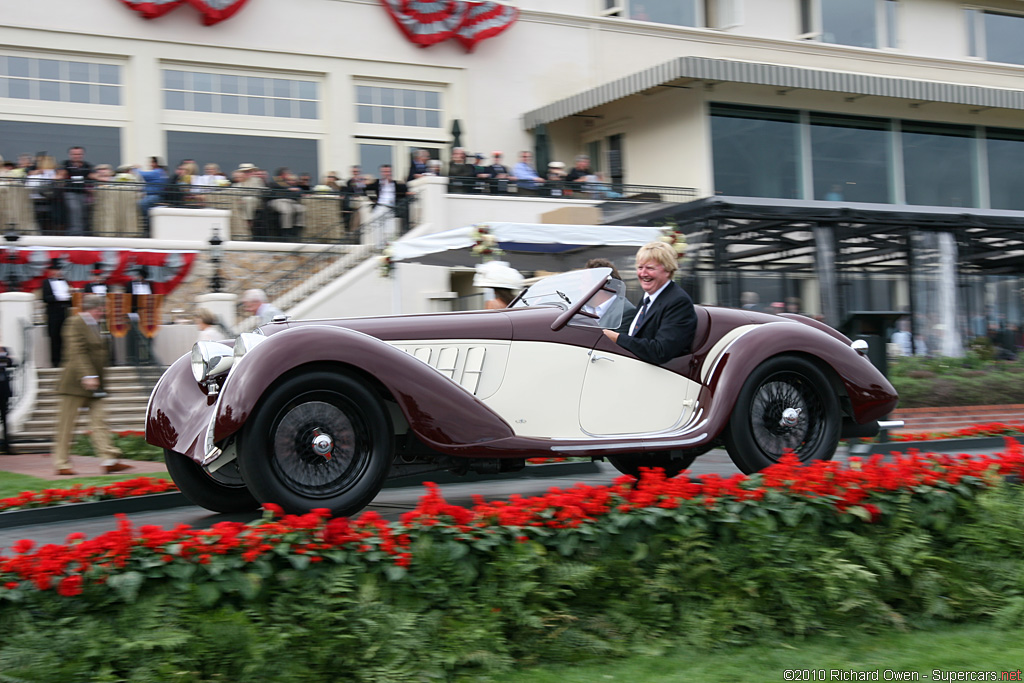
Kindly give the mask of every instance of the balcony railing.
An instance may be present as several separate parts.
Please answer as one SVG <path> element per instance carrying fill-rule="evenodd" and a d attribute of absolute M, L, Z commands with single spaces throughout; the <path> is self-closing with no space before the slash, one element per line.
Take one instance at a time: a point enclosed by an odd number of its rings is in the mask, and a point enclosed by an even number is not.
<path fill-rule="evenodd" d="M 90 181 L 84 186 L 58 180 L 40 182 L 34 178 L 0 177 L 0 229 L 28 235 L 127 237 L 147 237 L 151 234 L 149 209 L 160 207 L 223 209 L 230 212 L 231 239 L 245 241 L 278 241 L 337 244 L 357 244 L 374 238 L 371 231 L 388 219 L 398 224 L 388 233 L 393 236 L 409 230 L 415 214 L 411 209 L 415 194 L 400 199 L 392 210 L 373 206 L 370 197 L 346 191 L 293 193 L 275 188 L 254 188 L 235 185 L 219 187 L 172 184 L 154 186 L 128 181 Z M 449 193 L 511 198 L 577 199 L 600 202 L 688 202 L 696 197 L 695 189 L 599 182 L 555 182 L 527 183 L 501 179 L 449 178 Z"/>

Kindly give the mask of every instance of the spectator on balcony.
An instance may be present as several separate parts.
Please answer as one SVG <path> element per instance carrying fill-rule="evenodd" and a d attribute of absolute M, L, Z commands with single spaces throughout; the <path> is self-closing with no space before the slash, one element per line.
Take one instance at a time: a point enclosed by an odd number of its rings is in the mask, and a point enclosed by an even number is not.
<path fill-rule="evenodd" d="M 257 318 L 257 325 L 261 325 L 266 324 L 272 321 L 274 317 L 284 315 L 282 311 L 268 302 L 268 298 L 266 292 L 261 289 L 249 289 L 244 292 L 240 302 L 244 311 L 249 315 Z"/>
<path fill-rule="evenodd" d="M 281 237 L 288 240 L 295 239 L 300 235 L 305 223 L 305 217 L 306 207 L 300 202 L 304 193 L 299 185 L 297 176 L 287 167 L 277 169 L 273 182 L 269 185 L 271 199 L 267 204 L 278 216 Z"/>
<path fill-rule="evenodd" d="M 475 166 L 467 161 L 465 149 L 461 147 L 455 147 L 452 152 L 452 156 L 448 167 L 449 187 L 449 192 L 454 193 L 464 193 L 470 191 L 473 181 L 469 179 L 475 178 L 476 174 Z"/>
<path fill-rule="evenodd" d="M 184 159 L 178 166 L 174 175 L 167 186 L 164 199 L 170 206 L 185 206 L 190 203 L 195 196 L 192 192 L 193 180 L 199 176 L 198 166 L 193 159 Z"/>
<path fill-rule="evenodd" d="M 380 168 L 380 177 L 368 186 L 367 193 L 373 202 L 374 207 L 371 221 L 374 231 L 373 242 L 379 248 L 383 248 L 386 242 L 392 238 L 396 231 L 394 219 L 404 219 L 404 200 L 407 194 L 406 185 L 395 181 L 392 177 L 392 168 L 390 164 L 382 164 Z"/>
<path fill-rule="evenodd" d="M 510 175 L 508 167 L 503 163 L 502 158 L 503 155 L 501 151 L 492 151 L 492 163 L 487 167 L 489 175 L 489 188 L 491 193 L 504 194 L 508 192 L 508 187 Z"/>
<path fill-rule="evenodd" d="M 553 161 L 548 164 L 546 177 L 548 188 L 547 195 L 553 197 L 562 197 L 566 192 L 564 187 L 566 176 L 564 162 L 558 161 Z"/>
<path fill-rule="evenodd" d="M 88 193 L 93 170 L 92 165 L 84 159 L 85 149 L 80 146 L 73 146 L 68 149 L 69 159 L 64 162 L 63 169 L 66 174 L 67 179 L 64 185 L 63 192 L 66 211 L 67 225 L 69 235 L 81 236 L 87 234 Z"/>
<path fill-rule="evenodd" d="M 473 193 L 484 194 L 488 193 L 490 185 L 491 177 L 490 165 L 485 163 L 486 159 L 485 154 L 478 152 L 473 156 L 474 164 L 474 176 L 476 180 L 473 184 L 472 189 Z"/>
<path fill-rule="evenodd" d="M 58 206 L 56 201 L 59 196 L 58 189 L 54 182 L 57 178 L 56 164 L 54 158 L 44 153 L 37 156 L 32 169 L 28 173 L 26 184 L 33 204 L 35 221 L 44 234 L 61 222 L 61 218 L 63 214 L 62 207 Z"/>
<path fill-rule="evenodd" d="M 149 236 L 149 212 L 152 208 L 163 200 L 164 193 L 168 183 L 168 174 L 165 168 L 160 162 L 159 157 L 151 156 L 148 161 L 148 168 L 144 169 L 137 166 L 133 167 L 136 174 L 145 182 L 144 194 L 139 203 L 140 211 L 143 223 L 143 234 Z"/>
<path fill-rule="evenodd" d="M 353 165 L 350 170 L 351 174 L 345 185 L 345 190 L 342 209 L 343 213 L 343 221 L 346 228 L 346 232 L 357 233 L 360 227 L 360 210 L 366 201 L 366 189 L 373 180 L 361 172 L 361 166 Z"/>
<path fill-rule="evenodd" d="M 192 179 L 192 185 L 202 188 L 213 188 L 220 187 L 226 184 L 227 180 L 217 163 L 208 163 L 204 165 L 204 173 Z"/>
<path fill-rule="evenodd" d="M 583 183 L 588 181 L 594 174 L 590 166 L 590 159 L 588 155 L 582 154 L 576 156 L 574 168 L 568 174 L 565 178 L 566 182 L 575 183 Z"/>
<path fill-rule="evenodd" d="M 346 187 L 350 195 L 355 196 L 366 196 L 366 192 L 367 188 L 372 181 L 371 178 L 363 173 L 360 166 L 355 165 L 351 167 L 351 176 L 346 182 Z"/>
<path fill-rule="evenodd" d="M 443 176 L 441 160 L 437 159 L 428 159 L 427 166 L 428 170 L 426 175 L 431 176 Z"/>
<path fill-rule="evenodd" d="M 429 151 L 425 149 L 417 149 L 412 158 L 406 181 L 408 183 L 429 173 L 428 163 L 430 159 Z"/>
<path fill-rule="evenodd" d="M 254 222 L 261 205 L 266 185 L 263 179 L 259 174 L 260 169 L 252 163 L 242 163 L 234 173 L 241 179 L 234 186 L 239 189 L 234 192 L 233 214 L 240 216 L 245 225 L 245 230 L 255 236 L 257 232 L 254 227 Z"/>
<path fill-rule="evenodd" d="M 543 181 L 533 164 L 532 153 L 524 150 L 520 152 L 520 161 L 513 167 L 512 174 L 516 182 L 518 193 L 531 195 L 536 194 L 542 185 Z"/>

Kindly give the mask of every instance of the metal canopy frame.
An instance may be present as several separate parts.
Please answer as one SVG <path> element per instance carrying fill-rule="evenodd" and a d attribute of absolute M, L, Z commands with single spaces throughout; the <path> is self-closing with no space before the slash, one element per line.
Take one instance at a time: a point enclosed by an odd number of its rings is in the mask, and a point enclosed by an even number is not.
<path fill-rule="evenodd" d="M 819 252 L 834 258 L 835 282 L 822 283 L 822 307 L 830 324 L 838 324 L 847 312 L 842 290 L 844 281 L 858 274 L 885 274 L 905 277 L 911 289 L 910 300 L 914 300 L 912 271 L 923 255 L 913 254 L 914 236 L 923 232 L 945 232 L 953 234 L 957 247 L 956 277 L 962 285 L 964 277 L 976 275 L 1024 275 L 1024 212 L 950 207 L 868 204 L 715 196 L 680 204 L 662 204 L 636 208 L 626 220 L 624 216 L 615 217 L 620 224 L 641 225 L 673 225 L 687 236 L 688 248 L 682 271 L 691 278 L 690 286 L 699 287 L 699 275 L 712 275 L 719 303 L 738 307 L 743 274 L 763 273 L 817 275 Z M 818 240 L 828 236 L 833 244 L 820 245 Z M 832 249 L 818 252 L 824 246 Z"/>

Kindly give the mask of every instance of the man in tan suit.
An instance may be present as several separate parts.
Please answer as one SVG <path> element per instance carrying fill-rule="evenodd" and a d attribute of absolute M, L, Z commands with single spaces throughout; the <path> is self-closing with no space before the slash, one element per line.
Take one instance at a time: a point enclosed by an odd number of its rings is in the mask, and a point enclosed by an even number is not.
<path fill-rule="evenodd" d="M 122 454 L 113 444 L 106 421 L 102 397 L 106 396 L 103 381 L 106 362 L 109 357 L 108 347 L 99 325 L 104 316 L 105 298 L 95 294 L 85 294 L 82 298 L 79 314 L 71 316 L 65 321 L 62 331 L 64 354 L 64 368 L 57 390 L 62 396 L 59 415 L 57 441 L 53 456 L 54 469 L 58 475 L 77 475 L 71 467 L 69 455 L 78 411 L 83 406 L 89 409 L 91 438 L 96 453 L 103 458 L 102 469 L 104 473 L 114 473 L 132 468 L 118 461 Z"/>

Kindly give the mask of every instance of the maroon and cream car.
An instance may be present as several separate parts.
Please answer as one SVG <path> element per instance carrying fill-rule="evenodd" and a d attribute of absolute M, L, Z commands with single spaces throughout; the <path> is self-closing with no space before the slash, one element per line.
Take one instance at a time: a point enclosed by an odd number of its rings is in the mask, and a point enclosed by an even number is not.
<path fill-rule="evenodd" d="M 643 362 L 605 338 L 601 328 L 619 326 L 624 299 L 623 286 L 604 267 L 550 276 L 527 288 L 509 309 L 329 320 L 276 321 L 228 343 L 202 342 L 168 369 L 154 390 L 147 413 L 146 441 L 165 449 L 167 468 L 184 494 L 196 504 L 218 511 L 238 511 L 273 501 L 292 513 L 327 507 L 337 514 L 352 514 L 371 502 L 387 479 L 434 471 L 515 472 L 531 457 L 573 456 L 606 459 L 623 472 L 636 474 L 642 466 L 658 466 L 674 476 L 711 448 L 723 445 L 742 472 L 758 472 L 790 450 L 803 460 L 831 458 L 841 437 L 872 435 L 898 400 L 893 387 L 864 355 L 866 347 L 811 319 L 697 305 L 698 327 L 691 354 L 658 366 Z M 614 304 L 597 309 L 610 296 Z"/>

